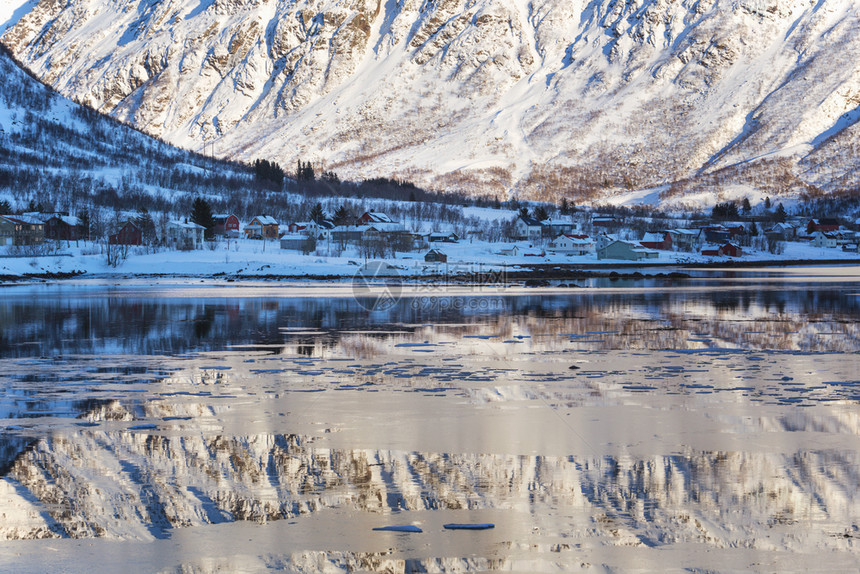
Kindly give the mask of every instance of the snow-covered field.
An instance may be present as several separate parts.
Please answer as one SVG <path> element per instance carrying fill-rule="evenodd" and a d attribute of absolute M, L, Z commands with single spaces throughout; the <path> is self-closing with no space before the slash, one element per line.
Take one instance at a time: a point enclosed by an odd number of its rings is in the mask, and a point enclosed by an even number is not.
<path fill-rule="evenodd" d="M 240 239 L 216 242 L 215 247 L 189 251 L 162 250 L 153 252 L 141 247 L 130 247 L 127 259 L 115 267 L 109 266 L 99 247 L 85 242 L 62 244 L 57 253 L 35 256 L 0 257 L 0 275 L 14 275 L 83 272 L 90 276 L 170 275 L 180 277 L 241 276 L 285 276 L 352 277 L 361 266 L 379 258 L 365 258 L 355 250 L 347 250 L 337 256 L 323 243 L 314 254 L 305 255 L 298 251 L 280 249 L 278 242 Z M 693 253 L 661 251 L 659 258 L 636 262 L 617 260 L 598 260 L 595 255 L 575 256 L 547 251 L 540 247 L 529 247 L 528 242 L 504 243 L 472 242 L 467 239 L 458 243 L 439 243 L 433 245 L 448 256 L 448 263 L 425 263 L 424 258 L 426 250 L 398 254 L 381 260 L 392 266 L 392 273 L 404 276 L 443 274 L 450 275 L 484 270 L 520 268 L 527 269 L 531 266 L 552 264 L 612 268 L 631 264 L 660 265 L 679 265 L 720 262 L 804 262 L 813 263 L 826 260 L 843 260 L 847 263 L 860 263 L 860 256 L 837 249 L 818 248 L 802 243 L 789 243 L 784 253 L 779 255 L 745 250 L 743 258 L 705 256 Z M 519 249 L 517 255 L 505 255 L 500 253 L 515 246 Z"/>

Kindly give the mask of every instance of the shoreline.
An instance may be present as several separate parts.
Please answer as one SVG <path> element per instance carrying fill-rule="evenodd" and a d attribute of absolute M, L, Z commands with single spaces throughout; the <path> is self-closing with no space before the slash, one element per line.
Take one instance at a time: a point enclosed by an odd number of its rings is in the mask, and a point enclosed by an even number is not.
<path fill-rule="evenodd" d="M 689 270 L 722 270 L 765 268 L 785 268 L 831 266 L 860 266 L 860 259 L 842 259 L 817 260 L 799 259 L 771 260 L 737 260 L 702 262 L 681 262 L 675 263 L 659 262 L 571 263 L 543 263 L 525 266 L 520 264 L 487 266 L 487 271 L 458 271 L 463 266 L 440 267 L 440 273 L 425 274 L 400 274 L 397 267 L 391 267 L 392 274 L 375 276 L 380 281 L 400 280 L 403 284 L 430 282 L 441 284 L 484 284 L 501 279 L 505 281 L 526 281 L 602 278 L 615 279 L 641 279 L 656 278 L 681 280 L 690 278 Z M 223 271 L 207 273 L 92 273 L 77 270 L 72 272 L 52 271 L 38 273 L 10 274 L 0 274 L 0 287 L 31 282 L 57 282 L 79 279 L 130 281 L 148 279 L 196 279 L 222 280 L 227 283 L 250 281 L 302 281 L 326 283 L 335 283 L 353 280 L 357 273 L 341 274 L 281 274 L 275 273 L 229 274 Z"/>

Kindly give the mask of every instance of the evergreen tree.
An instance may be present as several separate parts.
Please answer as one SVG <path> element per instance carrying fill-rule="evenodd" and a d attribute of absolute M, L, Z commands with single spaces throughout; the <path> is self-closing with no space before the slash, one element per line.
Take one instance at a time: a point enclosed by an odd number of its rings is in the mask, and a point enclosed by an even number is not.
<path fill-rule="evenodd" d="M 712 210 L 712 217 L 715 219 L 732 219 L 738 217 L 738 209 L 736 203 L 732 201 L 715 204 Z"/>
<path fill-rule="evenodd" d="M 774 217 L 777 222 L 784 223 L 787 218 L 787 214 L 785 209 L 782 203 L 778 203 Z"/>
<path fill-rule="evenodd" d="M 258 159 L 254 161 L 255 177 L 259 182 L 269 182 L 274 184 L 278 187 L 282 186 L 285 175 L 284 171 L 277 163 L 262 159 Z"/>
<path fill-rule="evenodd" d="M 534 218 L 539 221 L 543 221 L 549 219 L 549 215 L 545 207 L 539 205 L 534 212 Z"/>
<path fill-rule="evenodd" d="M 771 207 L 771 201 L 769 197 L 770 196 L 766 197 L 764 204 L 764 206 L 766 209 L 770 209 Z"/>
<path fill-rule="evenodd" d="M 338 185 L 342 182 L 339 177 L 335 172 L 330 171 L 326 171 L 322 173 L 321 178 L 324 181 L 333 185 Z"/>
<path fill-rule="evenodd" d="M 12 208 L 10 203 L 6 200 L 0 200 L 0 215 L 9 214 L 11 214 Z"/>
<path fill-rule="evenodd" d="M 518 215 L 523 218 L 528 218 L 529 216 L 529 212 L 528 208 L 524 206 L 519 209 L 519 211 Z"/>
<path fill-rule="evenodd" d="M 214 239 L 214 229 L 215 223 L 210 204 L 204 199 L 198 196 L 192 203 L 191 221 L 204 227 L 204 239 L 209 240 Z"/>
<path fill-rule="evenodd" d="M 144 243 L 149 244 L 155 243 L 157 239 L 155 222 L 146 207 L 140 207 L 134 221 L 135 225 L 141 230 Z"/>
<path fill-rule="evenodd" d="M 80 232 L 79 232 L 80 236 L 84 239 L 89 239 L 90 237 L 91 220 L 89 212 L 85 207 L 78 215 Z"/>
<path fill-rule="evenodd" d="M 343 225 L 348 224 L 350 219 L 352 219 L 351 215 L 346 207 L 342 205 L 335 211 L 334 216 L 334 223 L 337 225 Z"/>
<path fill-rule="evenodd" d="M 302 162 L 300 158 L 297 162 L 296 179 L 298 181 L 313 181 L 315 177 L 314 169 L 310 162 Z"/>
<path fill-rule="evenodd" d="M 562 199 L 560 207 L 560 212 L 565 215 L 569 214 L 570 210 L 570 207 L 567 198 L 562 198 Z"/>
<path fill-rule="evenodd" d="M 758 229 L 754 220 L 750 223 L 750 224 L 748 232 L 751 237 L 756 237 L 759 233 Z"/>
<path fill-rule="evenodd" d="M 318 222 L 323 220 L 325 215 L 321 203 L 317 203 L 310 209 L 310 220 L 313 221 Z"/>
<path fill-rule="evenodd" d="M 745 197 L 743 200 L 742 205 L 742 210 L 744 214 L 749 214 L 752 208 L 749 199 Z"/>
<path fill-rule="evenodd" d="M 40 213 L 44 211 L 43 204 L 40 202 L 36 203 L 31 199 L 28 204 L 26 212 L 36 212 Z"/>

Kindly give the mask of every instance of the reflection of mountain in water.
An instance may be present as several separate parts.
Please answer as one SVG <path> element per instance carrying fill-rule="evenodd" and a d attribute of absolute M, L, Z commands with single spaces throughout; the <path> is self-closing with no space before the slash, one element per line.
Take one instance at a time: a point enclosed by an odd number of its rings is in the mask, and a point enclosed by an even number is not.
<path fill-rule="evenodd" d="M 92 353 L 167 354 L 223 349 L 232 345 L 270 345 L 286 347 L 288 351 L 312 355 L 322 348 L 337 347 L 345 331 L 378 331 L 375 337 L 385 337 L 392 326 L 411 333 L 417 325 L 456 326 L 459 334 L 602 334 L 584 341 L 591 348 L 699 348 L 710 345 L 789 350 L 857 350 L 860 301 L 841 286 L 811 289 L 714 290 L 710 291 L 591 292 L 532 296 L 499 296 L 491 294 L 460 296 L 404 298 L 390 310 L 370 314 L 350 297 L 314 298 L 238 298 L 133 297 L 69 290 L 50 297 L 8 297 L 0 302 L 0 357 L 22 357 Z M 291 329 L 316 330 L 319 334 L 289 334 Z M 818 333 L 836 333 L 845 337 L 821 337 Z"/>
<path fill-rule="evenodd" d="M 530 514 L 543 530 L 565 532 L 572 538 L 600 538 L 607 544 L 644 545 L 695 542 L 722 547 L 801 548 L 810 536 L 820 536 L 823 547 L 844 548 L 852 539 L 834 535 L 852 530 L 860 513 L 858 493 L 860 453 L 831 451 L 778 454 L 699 452 L 639 459 L 626 456 L 590 458 L 316 449 L 309 438 L 292 435 L 257 435 L 241 437 L 160 436 L 137 432 L 95 430 L 44 439 L 19 455 L 2 481 L 3 509 L 27 506 L 27 511 L 6 518 L 0 529 L 5 539 L 41 536 L 151 538 L 163 537 L 173 528 L 241 520 L 263 522 L 290 518 L 332 507 L 371 513 L 448 509 L 488 509 L 515 510 Z M 816 524 L 817 533 L 809 533 L 809 524 Z"/>

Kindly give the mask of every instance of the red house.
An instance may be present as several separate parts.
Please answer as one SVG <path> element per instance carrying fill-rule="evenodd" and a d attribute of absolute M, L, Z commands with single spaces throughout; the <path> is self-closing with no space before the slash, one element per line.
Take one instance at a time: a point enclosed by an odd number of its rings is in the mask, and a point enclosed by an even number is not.
<path fill-rule="evenodd" d="M 218 236 L 233 237 L 239 238 L 240 222 L 238 216 L 231 214 L 214 214 L 213 218 L 215 222 L 214 234 Z"/>
<path fill-rule="evenodd" d="M 717 253 L 722 256 L 737 257 L 742 257 L 743 253 L 741 247 L 731 243 L 727 243 L 720 247 Z"/>
<path fill-rule="evenodd" d="M 360 224 L 387 223 L 393 223 L 389 216 L 383 213 L 379 212 L 368 211 L 363 214 L 359 219 Z"/>
<path fill-rule="evenodd" d="M 142 245 L 142 231 L 135 225 L 129 221 L 115 234 L 109 235 L 109 244 L 114 245 Z"/>
<path fill-rule="evenodd" d="M 61 241 L 76 241 L 83 236 L 80 218 L 72 216 L 64 215 L 54 215 L 45 222 L 45 238 Z"/>
<path fill-rule="evenodd" d="M 830 232 L 837 231 L 839 228 L 838 220 L 831 218 L 823 218 L 819 219 L 811 219 L 807 225 L 807 234 L 810 235 L 817 231 L 826 232 Z"/>
<path fill-rule="evenodd" d="M 705 249 L 701 251 L 701 255 L 714 256 L 741 257 L 743 256 L 741 247 L 731 243 L 727 243 L 716 249 Z"/>
<path fill-rule="evenodd" d="M 649 249 L 666 250 L 672 250 L 672 239 L 669 233 L 665 232 L 664 234 L 656 233 L 646 233 L 642 240 L 639 243 L 644 247 Z"/>

